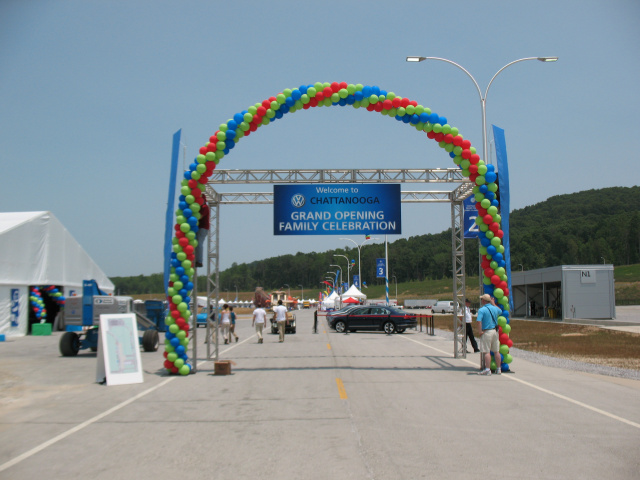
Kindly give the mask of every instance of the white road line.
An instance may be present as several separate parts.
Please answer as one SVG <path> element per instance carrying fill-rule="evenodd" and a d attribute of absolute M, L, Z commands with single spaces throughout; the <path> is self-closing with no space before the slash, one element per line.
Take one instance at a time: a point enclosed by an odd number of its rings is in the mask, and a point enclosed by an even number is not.
<path fill-rule="evenodd" d="M 1 472 L 32 456 L 48 447 L 96 422 L 110 414 L 120 409 L 141 398 L 174 380 L 176 377 L 172 377 L 167 379 L 155 386 L 148 389 L 121 403 L 86 421 L 81 423 L 61 434 L 20 455 L 0 466 L 0 472 Z"/>
<path fill-rule="evenodd" d="M 500 376 L 510 380 L 515 381 L 555 397 L 582 407 L 631 426 L 640 429 L 640 424 L 626 419 L 571 398 L 528 382 L 509 374 L 502 375 Z M 406 336 L 399 336 L 402 338 L 434 350 L 449 356 L 453 358 L 454 356 L 450 352 L 446 352 Z M 477 364 L 466 359 L 460 359 L 476 367 Z"/>
<path fill-rule="evenodd" d="M 53 438 L 1 465 L 0 466 L 0 472 L 5 470 L 36 454 L 50 446 L 81 430 L 90 425 L 115 412 L 167 384 L 179 377 L 173 376 L 158 384 L 105 411 Z M 243 341 L 232 345 L 220 353 L 224 354 L 236 347 L 256 336 L 254 335 Z M 206 360 L 198 363 L 198 367 L 206 363 L 211 360 Z"/>

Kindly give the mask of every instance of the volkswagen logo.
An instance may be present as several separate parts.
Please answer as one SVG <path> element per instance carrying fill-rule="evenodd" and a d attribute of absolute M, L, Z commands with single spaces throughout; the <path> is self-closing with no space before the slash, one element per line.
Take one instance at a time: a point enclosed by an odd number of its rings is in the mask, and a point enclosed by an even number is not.
<path fill-rule="evenodd" d="M 291 203 L 294 207 L 298 208 L 302 208 L 305 205 L 306 201 L 305 197 L 301 194 L 296 194 L 291 197 Z"/>

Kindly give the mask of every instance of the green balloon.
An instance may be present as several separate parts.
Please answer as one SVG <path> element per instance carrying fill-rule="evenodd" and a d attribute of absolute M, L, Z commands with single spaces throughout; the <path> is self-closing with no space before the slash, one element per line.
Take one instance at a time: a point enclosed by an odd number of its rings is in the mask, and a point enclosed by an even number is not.
<path fill-rule="evenodd" d="M 486 285 L 490 285 L 491 283 L 491 279 L 489 277 L 483 276 L 483 284 Z"/>
<path fill-rule="evenodd" d="M 462 151 L 463 151 L 462 147 L 458 146 L 455 146 L 453 150 L 454 154 L 458 156 L 461 155 Z"/>
<path fill-rule="evenodd" d="M 484 176 L 479 174 L 475 181 L 476 185 L 482 185 L 486 183 L 486 180 Z"/>
<path fill-rule="evenodd" d="M 173 324 L 171 326 L 170 324 L 169 331 L 173 334 L 175 334 L 179 332 L 180 330 L 178 326 L 179 325 Z"/>
<path fill-rule="evenodd" d="M 407 105 L 407 107 L 405 107 L 405 110 L 407 114 L 412 115 L 415 113 L 415 107 L 412 105 Z"/>
<path fill-rule="evenodd" d="M 494 269 L 494 271 L 497 267 L 498 269 L 498 264 L 495 260 L 490 262 L 490 268 Z"/>
<path fill-rule="evenodd" d="M 348 97 L 349 93 L 347 89 L 340 89 L 338 93 L 339 97 L 342 99 L 344 99 Z"/>
<path fill-rule="evenodd" d="M 436 133 L 441 133 L 442 131 L 442 125 L 441 125 L 437 123 L 433 125 L 433 131 Z"/>
<path fill-rule="evenodd" d="M 404 107 L 397 107 L 397 115 L 401 117 L 405 115 L 406 111 Z"/>
<path fill-rule="evenodd" d="M 184 330 L 180 330 L 176 332 L 173 333 L 176 333 L 176 337 L 182 340 L 186 338 L 186 333 Z"/>
<path fill-rule="evenodd" d="M 495 216 L 498 212 L 498 211 L 497 207 L 491 205 L 491 202 L 489 202 L 490 207 L 484 207 L 490 215 Z"/>
<path fill-rule="evenodd" d="M 510 364 L 512 362 L 513 358 L 510 354 L 506 354 L 505 356 L 504 354 L 504 358 L 503 362 L 507 364 Z"/>
<path fill-rule="evenodd" d="M 185 312 L 188 310 L 188 306 L 187 303 L 183 302 L 182 302 L 177 305 L 177 310 L 181 312 Z"/>
<path fill-rule="evenodd" d="M 498 188 L 497 184 L 495 183 L 491 183 L 487 185 L 487 186 L 489 190 L 490 191 L 494 193 L 497 192 Z"/>
<path fill-rule="evenodd" d="M 178 355 L 174 352 L 167 354 L 167 360 L 168 360 L 173 363 L 174 362 L 178 359 Z"/>
<path fill-rule="evenodd" d="M 506 345 L 501 345 L 499 349 L 499 352 L 503 355 L 507 355 L 509 352 L 509 347 Z"/>
<path fill-rule="evenodd" d="M 491 245 L 492 245 L 497 248 L 501 243 L 501 239 L 499 237 L 495 237 L 491 239 Z"/>
<path fill-rule="evenodd" d="M 184 361 L 182 358 L 178 358 L 173 362 L 175 367 L 179 369 L 180 368 L 184 365 Z"/>
<path fill-rule="evenodd" d="M 506 318 L 502 315 L 498 317 L 497 322 L 499 326 L 504 328 L 507 324 Z"/>
<path fill-rule="evenodd" d="M 495 268 L 494 272 L 497 276 L 501 276 L 505 274 L 505 269 L 502 267 L 500 267 L 496 269 Z"/>
<path fill-rule="evenodd" d="M 339 102 L 340 98 L 340 95 L 337 93 L 333 93 L 330 98 L 332 103 L 336 103 Z"/>
<path fill-rule="evenodd" d="M 190 371 L 190 369 L 188 365 L 184 364 L 179 369 L 179 373 L 184 376 L 189 375 Z"/>
<path fill-rule="evenodd" d="M 491 239 L 494 238 L 495 234 L 490 230 L 486 231 L 488 232 L 485 232 L 487 239 L 488 237 L 491 241 Z"/>
<path fill-rule="evenodd" d="M 494 297 L 498 299 L 502 298 L 504 295 L 504 291 L 500 288 L 495 288 L 493 294 Z"/>
<path fill-rule="evenodd" d="M 509 334 L 511 330 L 511 326 L 509 324 L 505 324 L 502 328 L 503 328 L 503 332 Z"/>
<path fill-rule="evenodd" d="M 347 90 L 350 95 L 351 95 L 355 94 L 356 90 L 356 86 L 352 84 L 350 84 L 347 86 Z"/>
<path fill-rule="evenodd" d="M 196 158 L 197 162 L 201 164 L 206 162 L 207 158 L 205 155 L 201 154 L 198 154 Z M 209 144 L 208 142 L 207 145 Z M 210 153 L 212 152 L 207 152 Z"/>
<path fill-rule="evenodd" d="M 479 229 L 483 232 L 485 232 L 489 231 L 489 226 L 483 223 L 482 223 L 479 225 Z"/>
<path fill-rule="evenodd" d="M 485 198 L 480 202 L 482 207 L 483 208 L 488 210 L 489 208 L 493 208 L 495 207 L 491 207 L 491 202 L 490 200 Z"/>
<path fill-rule="evenodd" d="M 190 231 L 190 225 L 187 223 L 181 223 L 179 229 L 184 233 L 186 233 Z"/>
<path fill-rule="evenodd" d="M 450 134 L 451 132 L 451 126 L 447 124 L 444 124 L 442 128 L 442 133 L 446 134 Z"/>
<path fill-rule="evenodd" d="M 317 89 L 315 87 L 311 87 L 307 89 L 307 95 L 311 98 L 315 97 L 317 93 Z"/>
<path fill-rule="evenodd" d="M 188 195 L 191 191 L 191 189 L 187 186 L 182 186 L 181 189 L 181 194 L 184 195 Z"/>
<path fill-rule="evenodd" d="M 173 304 L 177 305 L 181 303 L 183 299 L 181 295 L 176 294 L 171 297 Z M 171 333 L 176 333 L 174 332 L 173 332 Z"/>
<path fill-rule="evenodd" d="M 178 281 L 174 283 L 173 287 L 177 290 L 180 290 L 185 287 L 181 281 Z"/>

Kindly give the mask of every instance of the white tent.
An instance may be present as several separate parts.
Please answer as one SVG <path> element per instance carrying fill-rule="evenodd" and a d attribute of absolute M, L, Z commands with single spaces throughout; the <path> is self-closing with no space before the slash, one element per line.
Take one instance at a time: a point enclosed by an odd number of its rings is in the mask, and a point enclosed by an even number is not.
<path fill-rule="evenodd" d="M 113 293 L 114 286 L 107 276 L 51 212 L 22 212 L 0 213 L 0 332 L 10 336 L 27 335 L 29 328 L 29 312 L 31 308 L 29 303 L 30 287 L 56 286 L 63 296 L 82 295 L 83 280 L 95 280 L 100 288 L 107 293 Z M 54 318 L 47 317 L 47 322 L 53 323 Z"/>
<path fill-rule="evenodd" d="M 341 298 L 344 299 L 351 297 L 359 299 L 365 299 L 368 297 L 355 287 L 355 285 L 352 285 L 346 292 L 342 294 Z"/>

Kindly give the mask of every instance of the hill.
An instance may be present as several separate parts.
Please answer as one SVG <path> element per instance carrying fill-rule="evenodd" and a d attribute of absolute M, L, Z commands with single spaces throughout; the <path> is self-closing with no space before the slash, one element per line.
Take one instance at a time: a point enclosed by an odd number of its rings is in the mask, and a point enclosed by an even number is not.
<path fill-rule="evenodd" d="M 617 266 L 640 263 L 640 186 L 628 187 L 615 187 L 555 196 L 536 204 L 511 212 L 511 244 L 512 266 L 516 270 L 520 264 L 526 270 L 562 264 L 612 263 Z M 344 255 L 351 259 L 357 259 L 357 248 L 317 252 L 289 254 L 248 263 L 236 264 L 220 273 L 220 287 L 229 290 L 252 291 L 258 285 L 268 289 L 275 289 L 287 284 L 294 288 L 301 284 L 304 288 L 318 288 L 330 265 L 337 263 L 334 254 Z M 451 229 L 437 234 L 428 234 L 397 240 L 389 244 L 390 283 L 424 282 L 451 278 Z M 155 274 L 150 276 L 116 277 L 111 279 L 121 293 L 134 294 L 163 292 L 162 274 Z M 372 244 L 361 250 L 362 277 L 372 287 L 383 285 L 384 280 L 375 278 L 375 259 L 384 257 L 384 245 Z M 468 274 L 478 276 L 478 255 L 467 254 L 465 267 Z M 477 252 L 477 240 L 466 240 L 465 245 L 466 252 Z M 205 290 L 205 279 L 200 277 L 199 290 Z"/>

